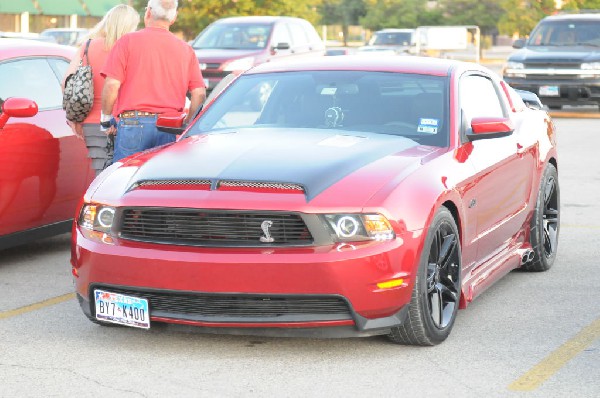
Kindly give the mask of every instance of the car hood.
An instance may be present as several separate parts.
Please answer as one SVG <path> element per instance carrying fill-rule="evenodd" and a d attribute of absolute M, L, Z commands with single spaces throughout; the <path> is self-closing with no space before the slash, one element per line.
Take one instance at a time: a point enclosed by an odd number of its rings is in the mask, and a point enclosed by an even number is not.
<path fill-rule="evenodd" d="M 244 57 L 250 56 L 254 56 L 258 55 L 262 51 L 253 50 L 231 49 L 194 49 L 197 57 L 202 63 L 221 63 L 232 60 Z"/>
<path fill-rule="evenodd" d="M 585 46 L 567 47 L 545 46 L 527 47 L 517 51 L 510 56 L 508 60 L 514 62 L 541 63 L 578 63 L 591 61 L 600 59 L 600 48 Z"/>
<path fill-rule="evenodd" d="M 210 181 L 214 190 L 219 182 L 228 181 L 250 186 L 257 182 L 292 184 L 303 187 L 305 203 L 330 195 L 331 203 L 339 202 L 339 192 L 351 193 L 351 202 L 363 204 L 380 189 L 392 180 L 397 181 L 403 174 L 408 175 L 422 164 L 423 157 L 429 155 L 436 148 L 420 146 L 410 139 L 396 136 L 367 133 L 355 133 L 337 130 L 285 129 L 249 129 L 233 132 L 221 132 L 187 137 L 174 144 L 158 149 L 151 150 L 127 159 L 123 165 L 107 170 L 102 182 L 95 181 L 89 192 L 95 190 L 94 196 L 85 199 L 123 205 L 123 197 L 135 188 L 148 182 L 168 188 L 172 183 L 205 180 Z M 331 190 L 333 186 L 337 186 L 334 195 Z"/>

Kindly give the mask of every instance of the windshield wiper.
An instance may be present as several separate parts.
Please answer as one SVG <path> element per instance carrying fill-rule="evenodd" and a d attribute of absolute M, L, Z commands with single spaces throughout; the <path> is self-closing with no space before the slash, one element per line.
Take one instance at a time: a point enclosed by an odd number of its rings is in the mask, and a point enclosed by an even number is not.
<path fill-rule="evenodd" d="M 600 47 L 600 45 L 598 44 L 593 43 L 589 42 L 577 42 L 576 45 L 590 46 L 593 47 Z"/>

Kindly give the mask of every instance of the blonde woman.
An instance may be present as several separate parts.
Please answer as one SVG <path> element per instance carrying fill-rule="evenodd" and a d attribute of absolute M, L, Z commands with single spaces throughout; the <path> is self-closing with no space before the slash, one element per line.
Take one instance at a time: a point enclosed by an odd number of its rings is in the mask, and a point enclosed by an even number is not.
<path fill-rule="evenodd" d="M 110 9 L 100 22 L 92 29 L 87 40 L 83 41 L 77 54 L 72 61 L 66 73 L 64 78 L 76 70 L 83 55 L 88 39 L 90 40 L 88 55 L 89 62 L 92 67 L 94 91 L 94 101 L 90 113 L 82 123 L 69 122 L 75 134 L 84 139 L 88 150 L 88 156 L 92 161 L 92 167 L 98 175 L 111 160 L 112 137 L 108 137 L 100 128 L 101 98 L 104 80 L 100 73 L 111 50 L 117 40 L 125 34 L 135 31 L 140 21 L 140 15 L 130 6 L 121 4 Z"/>

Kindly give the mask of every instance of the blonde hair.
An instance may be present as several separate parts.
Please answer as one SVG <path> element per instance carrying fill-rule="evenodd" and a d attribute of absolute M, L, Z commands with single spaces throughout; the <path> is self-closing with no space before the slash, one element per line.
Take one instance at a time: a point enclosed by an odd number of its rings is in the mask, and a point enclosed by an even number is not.
<path fill-rule="evenodd" d="M 92 39 L 101 37 L 104 38 L 104 45 L 107 50 L 110 50 L 118 39 L 125 34 L 135 31 L 140 21 L 140 16 L 134 8 L 124 4 L 120 4 L 110 9 L 102 19 L 90 32 L 89 37 Z"/>

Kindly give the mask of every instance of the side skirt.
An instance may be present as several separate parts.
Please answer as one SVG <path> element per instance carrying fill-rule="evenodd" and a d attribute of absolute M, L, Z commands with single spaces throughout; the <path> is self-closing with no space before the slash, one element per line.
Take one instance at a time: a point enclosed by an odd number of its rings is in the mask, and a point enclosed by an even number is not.
<path fill-rule="evenodd" d="M 3 236 L 0 237 L 0 250 L 16 246 L 37 240 L 69 232 L 71 231 L 73 219 L 65 221 L 59 222 L 41 227 L 18 232 Z"/>

